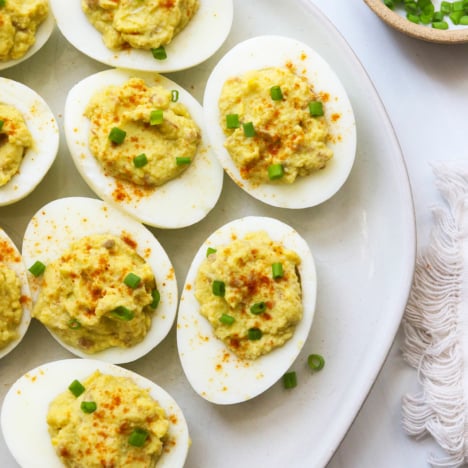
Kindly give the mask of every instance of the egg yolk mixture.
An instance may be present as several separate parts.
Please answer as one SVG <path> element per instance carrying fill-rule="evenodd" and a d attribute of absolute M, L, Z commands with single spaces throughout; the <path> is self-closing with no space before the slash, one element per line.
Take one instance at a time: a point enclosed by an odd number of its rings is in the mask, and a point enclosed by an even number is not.
<path fill-rule="evenodd" d="M 64 465 L 68 467 L 84 467 L 88 468 L 119 467 L 146 468 L 154 467 L 163 450 L 170 424 L 164 410 L 151 396 L 148 390 L 138 387 L 132 379 L 104 374 L 97 371 L 82 382 L 74 381 L 67 391 L 59 395 L 50 403 L 47 418 L 52 444 Z"/>
<path fill-rule="evenodd" d="M 134 249 L 131 240 L 126 242 L 120 238 L 109 235 L 94 235 L 82 238 L 71 245 L 69 250 L 56 260 L 46 266 L 38 299 L 31 315 L 39 320 L 65 342 L 88 353 L 94 353 L 114 346 L 128 348 L 142 341 L 150 328 L 155 305 L 156 284 L 152 269 Z"/>
<path fill-rule="evenodd" d="M 221 118 L 221 125 L 226 136 L 225 146 L 243 178 L 256 185 L 266 183 L 276 183 L 289 184 L 294 182 L 298 176 L 305 176 L 313 172 L 324 168 L 333 155 L 332 150 L 326 145 L 329 132 L 328 124 L 323 114 L 323 102 L 319 100 L 307 78 L 296 74 L 288 68 L 268 68 L 253 71 L 229 79 L 224 83 L 218 104 Z"/>
<path fill-rule="evenodd" d="M 303 309 L 301 284 L 298 269 L 300 258 L 295 252 L 286 249 L 279 243 L 272 241 L 264 231 L 248 233 L 244 238 L 234 240 L 227 245 L 209 251 L 197 274 L 195 285 L 195 296 L 200 305 L 200 313 L 209 320 L 217 337 L 223 341 L 230 350 L 242 359 L 255 359 L 282 345 L 292 337 L 297 324 L 302 318 Z"/>
<path fill-rule="evenodd" d="M 0 187 L 6 185 L 19 170 L 25 153 L 28 148 L 32 146 L 33 140 L 22 115 L 15 107 L 4 103 L 0 103 Z"/>
<path fill-rule="evenodd" d="M 49 11 L 48 0 L 5 0 L 4 5 L 0 5 L 0 61 L 15 60 L 23 57 L 30 48 L 35 42 L 35 37 L 37 29 L 42 22 L 46 19 Z"/>
<path fill-rule="evenodd" d="M 21 286 L 20 281 L 15 272 L 9 268 L 4 264 L 0 262 L 0 349 L 4 347 L 18 337 L 17 329 L 21 321 L 22 316 L 21 293 Z"/>
<path fill-rule="evenodd" d="M 102 34 L 105 45 L 112 50 L 116 50 L 128 47 L 148 50 L 169 44 L 172 40 L 189 22 L 199 8 L 199 0 L 81 0 L 82 8 L 91 24 Z"/>
<path fill-rule="evenodd" d="M 89 148 L 107 175 L 141 186 L 159 186 L 173 179 L 186 170 L 195 157 L 201 138 L 200 130 L 183 104 L 177 102 L 177 94 L 158 85 L 149 88 L 142 79 L 132 78 L 121 86 L 110 86 L 94 95 L 86 109 L 85 114 L 90 120 L 91 126 L 89 141 Z"/>

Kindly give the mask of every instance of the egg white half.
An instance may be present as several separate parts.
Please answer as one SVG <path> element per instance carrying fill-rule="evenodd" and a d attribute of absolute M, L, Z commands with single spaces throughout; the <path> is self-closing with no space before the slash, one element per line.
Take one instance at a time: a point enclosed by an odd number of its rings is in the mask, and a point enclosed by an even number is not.
<path fill-rule="evenodd" d="M 111 69 L 89 76 L 74 86 L 69 92 L 65 103 L 64 124 L 67 143 L 74 162 L 81 175 L 95 193 L 101 198 L 116 206 L 147 225 L 163 228 L 179 228 L 191 225 L 203 219 L 215 205 L 221 193 L 223 181 L 223 170 L 207 142 L 202 107 L 187 91 L 172 81 L 160 75 L 119 69 Z M 101 166 L 90 151 L 88 143 L 89 139 L 90 121 L 84 114 L 89 101 L 94 94 L 110 85 L 122 85 L 132 77 L 138 77 L 144 79 L 148 86 L 160 85 L 170 90 L 176 89 L 179 93 L 179 102 L 184 104 L 201 130 L 202 138 L 197 154 L 190 166 L 178 177 L 159 187 L 142 192 L 129 182 L 118 182 L 129 195 L 122 198 L 114 196 L 118 181 L 113 177 L 105 174 Z"/>
<path fill-rule="evenodd" d="M 268 35 L 251 38 L 234 46 L 218 63 L 213 70 L 207 82 L 203 99 L 208 137 L 224 169 L 237 185 L 255 198 L 269 205 L 285 208 L 304 208 L 318 205 L 333 196 L 346 181 L 354 163 L 356 151 L 356 132 L 354 114 L 346 92 L 338 77 L 325 60 L 309 46 L 295 39 L 279 36 Z M 293 184 L 267 184 L 255 185 L 242 177 L 224 145 L 226 138 L 221 127 L 221 119 L 218 103 L 223 85 L 228 78 L 241 75 L 249 71 L 272 67 L 285 67 L 288 63 L 295 68 L 297 74 L 306 76 L 313 86 L 316 93 L 328 93 L 330 98 L 324 106 L 325 116 L 329 124 L 331 138 L 328 145 L 333 151 L 334 155 L 325 168 L 306 176 L 297 178 Z M 339 115 L 339 119 L 331 119 L 332 115 Z"/>
<path fill-rule="evenodd" d="M 231 221 L 211 234 L 196 253 L 188 272 L 179 305 L 177 325 L 177 342 L 179 354 L 185 375 L 195 391 L 208 401 L 218 404 L 231 404 L 246 401 L 262 393 L 275 383 L 289 368 L 300 352 L 308 336 L 314 316 L 316 297 L 316 275 L 314 259 L 307 243 L 293 228 L 278 220 L 266 217 L 250 216 Z M 206 257 L 207 248 L 231 243 L 233 237 L 242 238 L 249 232 L 264 230 L 272 240 L 279 242 L 287 248 L 296 252 L 301 259 L 299 270 L 301 280 L 303 300 L 303 317 L 297 326 L 292 338 L 282 346 L 255 360 L 242 360 L 233 353 L 215 336 L 211 325 L 199 312 L 199 304 L 195 296 L 194 286 L 199 267 Z"/>
<path fill-rule="evenodd" d="M 50 4 L 61 32 L 70 43 L 84 54 L 102 63 L 112 66 L 137 70 L 163 72 L 172 72 L 189 68 L 199 64 L 213 55 L 221 46 L 230 32 L 233 19 L 233 0 L 200 0 L 200 8 L 185 28 L 165 47 L 167 54 L 167 60 L 155 60 L 150 51 L 130 48 L 120 51 L 113 51 L 107 48 L 103 42 L 101 33 L 94 28 L 82 10 L 80 0 L 69 1 L 57 0 L 50 0 Z"/>
<path fill-rule="evenodd" d="M 32 302 L 26 269 L 19 251 L 13 241 L 4 230 L 0 227 L 0 262 L 5 264 L 9 268 L 15 272 L 20 281 L 21 286 L 22 306 L 22 318 L 17 330 L 18 334 L 17 338 L 4 347 L 0 349 L 0 359 L 10 353 L 21 341 L 27 332 L 31 318 L 31 306 Z"/>
<path fill-rule="evenodd" d="M 0 206 L 9 205 L 22 199 L 31 193 L 39 184 L 47 173 L 54 161 L 58 151 L 59 141 L 59 129 L 55 118 L 47 103 L 35 91 L 23 84 L 10 79 L 0 77 L 0 102 L 16 107 L 21 113 L 33 139 L 33 145 L 26 151 L 18 173 L 5 185 L 0 188 Z"/>
<path fill-rule="evenodd" d="M 18 379 L 11 387 L 4 399 L 1 412 L 1 425 L 5 441 L 12 455 L 23 468 L 35 468 L 39 465 L 50 468 L 64 467 L 51 444 L 46 418 L 50 402 L 59 394 L 66 390 L 74 379 L 83 380 L 99 369 L 102 373 L 116 376 L 129 377 L 139 386 L 150 390 L 150 394 L 166 412 L 171 421 L 169 437 L 177 443 L 166 446 L 157 464 L 157 468 L 182 468 L 186 459 L 190 443 L 187 423 L 182 411 L 171 395 L 152 381 L 136 373 L 118 366 L 92 359 L 68 359 L 46 363 L 31 370 Z"/>
<path fill-rule="evenodd" d="M 129 236 L 136 244 L 136 251 L 150 265 L 156 279 L 157 287 L 161 297 L 160 302 L 152 317 L 152 325 L 143 341 L 130 348 L 110 348 L 91 355 L 65 343 L 51 331 L 52 336 L 63 346 L 75 355 L 82 357 L 91 357 L 116 364 L 134 361 L 146 354 L 161 342 L 169 332 L 174 322 L 177 308 L 178 291 L 174 268 L 164 249 L 150 231 L 137 221 L 99 200 L 83 197 L 69 197 L 55 200 L 44 206 L 32 217 L 25 231 L 22 249 L 23 261 L 28 269 L 37 259 L 46 265 L 59 257 L 74 242 L 87 235 L 100 234 L 111 234 L 117 236 Z M 41 277 L 37 278 L 28 273 L 33 303 L 37 300 L 41 286 Z"/>

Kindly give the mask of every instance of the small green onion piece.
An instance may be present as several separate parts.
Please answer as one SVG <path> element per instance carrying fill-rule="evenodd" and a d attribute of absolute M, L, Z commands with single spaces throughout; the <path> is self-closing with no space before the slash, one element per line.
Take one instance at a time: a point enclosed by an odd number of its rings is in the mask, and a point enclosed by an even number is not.
<path fill-rule="evenodd" d="M 323 116 L 324 114 L 322 101 L 312 101 L 308 103 L 309 111 L 309 112 L 311 116 L 316 117 Z"/>
<path fill-rule="evenodd" d="M 437 21 L 439 22 L 434 22 L 432 23 L 432 27 L 435 29 L 443 30 L 447 30 L 448 28 L 449 27 L 447 22 L 445 21 Z"/>
<path fill-rule="evenodd" d="M 41 261 L 37 261 L 29 268 L 29 272 L 34 275 L 33 276 L 37 277 L 43 274 L 46 268 L 45 263 L 44 265 Z"/>
<path fill-rule="evenodd" d="M 74 380 L 68 387 L 68 388 L 72 394 L 76 397 L 78 397 L 85 391 L 85 387 L 82 385 L 80 381 L 76 380 Z"/>
<path fill-rule="evenodd" d="M 247 122 L 249 123 L 244 123 L 243 126 L 244 135 L 247 137 L 254 137 L 256 133 L 255 130 L 254 126 L 252 122 Z"/>
<path fill-rule="evenodd" d="M 153 289 L 151 293 L 153 299 L 151 305 L 150 303 L 150 307 L 154 309 L 157 308 L 158 305 L 160 301 L 160 294 L 158 290 L 157 289 Z"/>
<path fill-rule="evenodd" d="M 438 12 L 434 12 L 433 17 L 433 22 L 439 22 L 444 21 L 444 14 L 440 11 L 436 11 Z"/>
<path fill-rule="evenodd" d="M 429 16 L 430 14 L 431 18 L 434 13 L 435 9 L 434 5 L 430 2 L 422 6 L 422 14 L 425 15 Z"/>
<path fill-rule="evenodd" d="M 284 175 L 284 169 L 282 164 L 272 164 L 268 166 L 268 175 L 270 180 L 274 180 L 282 178 Z"/>
<path fill-rule="evenodd" d="M 210 247 L 208 247 L 206 253 L 206 257 L 207 257 L 212 254 L 217 252 L 217 249 Z"/>
<path fill-rule="evenodd" d="M 85 413 L 90 414 L 97 410 L 97 404 L 93 401 L 82 401 L 80 405 L 81 410 Z"/>
<path fill-rule="evenodd" d="M 167 54 L 165 49 L 164 46 L 159 46 L 161 47 L 153 48 L 152 47 L 151 52 L 154 58 L 158 60 L 163 60 L 167 58 Z"/>
<path fill-rule="evenodd" d="M 259 303 L 254 303 L 250 308 L 250 312 L 253 314 L 258 315 L 263 313 L 266 309 L 266 303 L 264 302 L 257 302 Z"/>
<path fill-rule="evenodd" d="M 218 280 L 214 280 L 212 284 L 212 291 L 215 296 L 224 297 L 225 295 L 225 283 L 222 281 Z"/>
<path fill-rule="evenodd" d="M 126 136 L 126 132 L 123 130 L 117 127 L 113 127 L 110 132 L 109 135 L 109 140 L 114 143 L 117 144 L 122 144 Z"/>
<path fill-rule="evenodd" d="M 250 328 L 248 331 L 248 339 L 252 341 L 261 339 L 262 335 L 263 335 L 262 331 L 258 328 Z"/>
<path fill-rule="evenodd" d="M 427 25 L 432 23 L 432 18 L 433 18 L 432 14 L 424 15 L 426 14 L 421 14 L 419 17 L 421 23 Z"/>
<path fill-rule="evenodd" d="M 270 95 L 273 101 L 279 101 L 283 99 L 283 96 L 282 91 L 280 86 L 274 86 L 270 88 Z"/>
<path fill-rule="evenodd" d="M 111 315 L 121 320 L 125 321 L 129 321 L 133 319 L 134 317 L 134 313 L 130 310 L 127 308 L 123 306 L 118 306 L 118 307 L 111 311 Z"/>
<path fill-rule="evenodd" d="M 297 386 L 297 376 L 295 371 L 291 371 L 286 373 L 283 375 L 283 384 L 285 389 L 289 389 L 293 388 Z"/>
<path fill-rule="evenodd" d="M 459 23 L 461 25 L 468 25 L 468 16 L 466 15 L 465 15 L 461 17 Z"/>
<path fill-rule="evenodd" d="M 4 123 L 4 121 L 2 120 L 0 120 L 0 130 L 2 130 Z M 0 1 L 1 3 L 1 0 Z"/>
<path fill-rule="evenodd" d="M 150 114 L 150 124 L 153 125 L 160 125 L 163 121 L 163 110 L 159 109 L 155 110 L 152 110 Z"/>
<path fill-rule="evenodd" d="M 318 371 L 324 368 L 325 362 L 324 357 L 318 354 L 310 354 L 307 361 L 308 363 L 309 368 L 314 371 Z"/>
<path fill-rule="evenodd" d="M 452 10 L 453 12 L 462 11 L 464 10 L 464 6 L 463 1 L 454 1 L 456 2 L 452 2 Z"/>
<path fill-rule="evenodd" d="M 449 14 L 452 12 L 452 6 L 451 2 L 446 1 L 442 1 L 440 6 L 440 10 L 444 15 L 448 15 Z"/>
<path fill-rule="evenodd" d="M 134 289 L 139 286 L 139 285 L 141 282 L 141 278 L 137 275 L 131 272 L 124 277 L 124 283 L 131 288 Z"/>
<path fill-rule="evenodd" d="M 133 158 L 133 163 L 136 168 L 140 168 L 145 166 L 148 162 L 148 161 L 147 157 L 145 153 L 142 153 L 137 156 Z"/>
<path fill-rule="evenodd" d="M 420 22 L 420 17 L 417 15 L 412 14 L 408 13 L 406 16 L 407 19 L 412 22 L 416 24 L 419 24 Z"/>
<path fill-rule="evenodd" d="M 283 268 L 281 263 L 277 262 L 272 264 L 272 275 L 274 279 L 282 278 L 283 276 Z"/>
<path fill-rule="evenodd" d="M 173 102 L 177 102 L 179 98 L 179 91 L 174 89 L 175 90 L 171 90 L 171 101 Z"/>
<path fill-rule="evenodd" d="M 464 16 L 464 12 L 462 11 L 455 11 L 457 12 L 452 12 L 449 16 L 451 20 L 454 25 L 459 25 L 460 23 L 461 18 Z"/>
<path fill-rule="evenodd" d="M 393 0 L 384 0 L 384 4 L 389 8 L 393 10 L 395 6 L 395 4 Z"/>
<path fill-rule="evenodd" d="M 0 7 L 4 7 L 6 4 L 6 0 L 0 0 Z"/>
<path fill-rule="evenodd" d="M 415 2 L 405 3 L 405 11 L 408 13 L 412 14 L 416 14 L 419 10 L 419 9 Z"/>
<path fill-rule="evenodd" d="M 77 329 L 81 328 L 81 323 L 75 318 L 71 318 L 68 322 L 68 327 L 73 330 L 77 330 Z"/>
<path fill-rule="evenodd" d="M 185 165 L 190 164 L 192 160 L 191 159 L 190 157 L 176 157 L 176 165 Z"/>
<path fill-rule="evenodd" d="M 149 435 L 147 430 L 140 428 L 135 428 L 130 435 L 128 439 L 128 443 L 133 446 L 138 447 L 142 447 L 147 439 Z"/>
<path fill-rule="evenodd" d="M 223 313 L 219 319 L 220 322 L 225 325 L 231 325 L 235 322 L 235 318 L 230 315 L 226 314 Z"/>
<path fill-rule="evenodd" d="M 240 126 L 239 115 L 237 114 L 230 114 L 226 115 L 226 128 L 231 129 L 239 128 Z"/>

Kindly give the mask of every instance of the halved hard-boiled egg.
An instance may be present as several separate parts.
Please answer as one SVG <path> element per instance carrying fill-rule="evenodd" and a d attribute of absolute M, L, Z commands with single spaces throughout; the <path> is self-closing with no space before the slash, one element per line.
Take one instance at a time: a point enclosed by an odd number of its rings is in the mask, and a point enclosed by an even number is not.
<path fill-rule="evenodd" d="M 172 327 L 176 314 L 178 295 L 174 268 L 164 249 L 150 231 L 137 221 L 102 201 L 84 197 L 72 197 L 54 200 L 40 209 L 31 219 L 24 234 L 22 253 L 25 264 L 30 271 L 29 275 L 33 304 L 32 314 L 44 322 L 54 338 L 73 354 L 82 357 L 90 357 L 114 363 L 131 362 L 148 353 L 164 339 Z M 91 237 L 98 240 L 97 246 L 90 241 L 80 242 Z M 116 256 L 119 252 L 124 254 L 123 262 Z M 127 257 L 136 262 L 127 264 Z"/>
<path fill-rule="evenodd" d="M 233 0 L 200 0 L 198 9 L 185 27 L 167 44 L 163 45 L 165 53 L 163 58 L 146 49 L 127 46 L 112 50 L 105 45 L 102 35 L 89 20 L 83 10 L 81 1 L 65 2 L 58 0 L 51 0 L 51 6 L 59 28 L 67 40 L 84 54 L 102 63 L 112 66 L 137 70 L 164 72 L 171 72 L 185 69 L 195 66 L 212 56 L 222 45 L 230 31 L 233 19 Z M 161 12 L 167 11 L 171 18 L 182 16 L 176 9 L 185 6 L 184 2 L 153 0 L 144 4 L 137 0 L 126 0 L 113 2 L 86 2 L 100 11 L 105 20 L 114 15 L 115 9 L 123 4 L 124 10 L 118 14 L 118 18 L 114 18 L 114 24 L 119 32 L 112 33 L 116 35 L 122 32 L 131 35 L 139 34 L 142 29 L 149 29 L 148 24 L 157 17 L 162 16 Z M 157 31 L 163 27 L 154 25 L 152 30 Z"/>
<path fill-rule="evenodd" d="M 8 205 L 22 199 L 31 193 L 43 179 L 53 163 L 58 152 L 59 138 L 59 132 L 56 120 L 47 103 L 35 91 L 23 84 L 10 79 L 0 77 L 0 151 L 5 156 L 0 163 L 0 180 L 3 172 L 10 169 L 11 162 L 18 152 L 21 159 L 17 170 L 4 184 L 0 185 L 0 206 Z M 30 135 L 26 141 L 16 138 L 18 130 L 18 120 L 22 121 Z"/>
<path fill-rule="evenodd" d="M 12 240 L 4 230 L 0 228 L 0 294 L 2 298 L 1 302 L 0 317 L 0 359 L 10 352 L 21 342 L 27 331 L 30 323 L 31 315 L 31 297 L 26 270 L 20 253 Z"/>
<path fill-rule="evenodd" d="M 237 185 L 254 197 L 270 205 L 286 208 L 306 208 L 322 203 L 336 193 L 345 182 L 352 168 L 356 151 L 356 132 L 354 114 L 346 92 L 338 77 L 325 60 L 309 46 L 292 38 L 268 35 L 251 38 L 234 46 L 217 64 L 208 79 L 203 100 L 209 140 L 225 170 Z M 259 180 L 258 167 L 264 169 L 265 180 Z M 283 183 L 292 173 L 294 181 Z M 303 85 L 306 92 L 296 93 Z M 251 176 L 256 172 L 257 180 Z M 285 77 L 277 78 L 281 73 Z"/>
<path fill-rule="evenodd" d="M 12 455 L 23 468 L 31 468 L 39 465 L 51 468 L 58 468 L 64 466 L 56 452 L 49 435 L 47 418 L 50 403 L 60 394 L 68 391 L 69 386 L 76 381 L 80 383 L 97 371 L 102 374 L 129 379 L 137 386 L 159 404 L 169 422 L 168 432 L 163 445 L 162 453 L 156 464 L 157 468 L 182 468 L 186 459 L 190 444 L 187 422 L 181 409 L 171 395 L 152 381 L 136 373 L 118 366 L 92 359 L 68 359 L 46 363 L 27 372 L 14 383 L 5 397 L 1 412 L 1 425 L 5 441 Z M 116 396 L 113 404 L 108 404 L 102 409 L 97 406 L 92 413 L 86 405 L 94 402 L 85 401 L 93 396 L 85 390 L 77 399 L 81 400 L 83 410 L 80 417 L 89 419 L 93 418 L 106 429 L 97 433 L 95 440 L 89 440 L 89 433 L 80 435 L 78 426 L 76 438 L 67 442 L 78 451 L 81 439 L 89 445 L 93 445 L 91 452 L 102 454 L 104 460 L 112 456 L 105 451 L 106 438 L 113 437 L 111 441 L 122 440 L 122 452 L 132 443 L 129 435 L 136 423 L 146 415 L 137 412 L 143 406 L 137 401 L 131 402 L 125 401 L 125 395 L 118 394 L 118 388 L 109 388 L 109 393 L 115 392 Z M 145 440 L 135 438 L 134 452 L 145 451 L 147 446 L 154 443 L 150 436 Z M 124 413 L 127 404 L 127 419 L 124 418 L 118 428 L 111 416 Z M 143 432 L 143 428 L 137 427 L 139 437 Z M 133 415 L 139 418 L 132 420 Z"/>
<path fill-rule="evenodd" d="M 161 75 L 117 69 L 111 69 L 89 76 L 74 86 L 68 94 L 65 107 L 64 123 L 66 139 L 74 162 L 80 173 L 93 191 L 101 198 L 116 206 L 145 224 L 162 228 L 180 228 L 196 223 L 206 216 L 215 205 L 220 195 L 223 182 L 223 170 L 207 142 L 202 107 L 186 90 Z M 198 129 L 195 137 L 199 139 L 193 157 L 180 158 L 183 163 L 187 161 L 183 172 L 159 186 L 146 185 L 144 175 L 141 183 L 122 179 L 119 174 L 113 174 L 97 160 L 90 147 L 91 133 L 105 128 L 100 121 L 93 130 L 91 119 L 84 114 L 95 94 L 111 88 L 121 87 L 135 79 L 140 80 L 133 87 L 137 97 L 143 87 L 147 89 L 162 88 L 167 95 L 161 98 L 166 104 L 157 103 L 159 98 L 154 98 L 154 103 L 146 104 L 154 107 L 155 115 L 160 112 L 162 123 L 153 125 L 148 120 L 153 110 L 141 111 L 141 106 L 131 103 L 130 91 L 125 91 L 125 101 L 120 107 L 125 114 L 120 122 L 113 117 L 114 109 L 109 109 L 103 144 L 111 145 L 105 156 L 113 155 L 121 161 L 130 157 L 127 172 L 139 173 L 147 168 L 139 168 L 135 157 L 144 157 L 148 166 L 164 157 L 168 157 L 168 163 L 158 172 L 165 173 L 168 166 L 177 167 L 179 159 L 189 143 L 183 141 L 177 150 L 171 149 L 171 143 L 194 131 L 187 130 L 176 121 L 166 119 L 172 105 L 183 106 Z M 120 125 L 128 134 L 122 145 L 106 142 L 114 125 Z M 146 145 L 140 144 L 139 135 L 157 139 L 157 144 Z M 163 149 L 152 154 L 159 144 L 168 144 L 168 150 Z M 118 164 L 110 162 L 108 167 L 115 168 Z M 157 106 L 164 106 L 169 110 L 160 110 Z M 168 103 L 169 97 L 175 101 Z M 172 136 L 172 132 L 182 136 Z M 101 118 L 104 112 L 98 112 Z"/>
<path fill-rule="evenodd" d="M 231 221 L 211 234 L 197 252 L 189 269 L 180 301 L 177 324 L 177 342 L 179 354 L 184 371 L 191 385 L 198 394 L 212 403 L 223 404 L 239 403 L 250 399 L 265 391 L 281 377 L 296 359 L 307 338 L 314 316 L 316 296 L 316 275 L 314 259 L 307 243 L 293 228 L 278 220 L 267 217 L 250 216 Z M 262 240 L 266 235 L 269 240 L 260 248 L 257 242 L 250 244 L 257 235 Z M 204 309 L 209 313 L 201 314 Z"/>

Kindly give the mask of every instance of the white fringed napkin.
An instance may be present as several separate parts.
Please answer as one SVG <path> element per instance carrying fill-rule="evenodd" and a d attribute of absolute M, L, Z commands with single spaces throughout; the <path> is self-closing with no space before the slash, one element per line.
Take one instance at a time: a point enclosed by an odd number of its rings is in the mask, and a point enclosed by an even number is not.
<path fill-rule="evenodd" d="M 430 455 L 428 462 L 434 467 L 457 467 L 468 462 L 468 169 L 468 163 L 439 165 L 434 167 L 436 184 L 446 202 L 445 206 L 439 206 L 433 209 L 434 223 L 429 244 L 418 256 L 413 286 L 403 321 L 404 338 L 403 353 L 405 360 L 417 370 L 421 389 L 418 393 L 404 396 L 402 406 L 402 424 L 407 433 L 418 438 L 430 434 L 448 455 L 441 457 Z"/>

